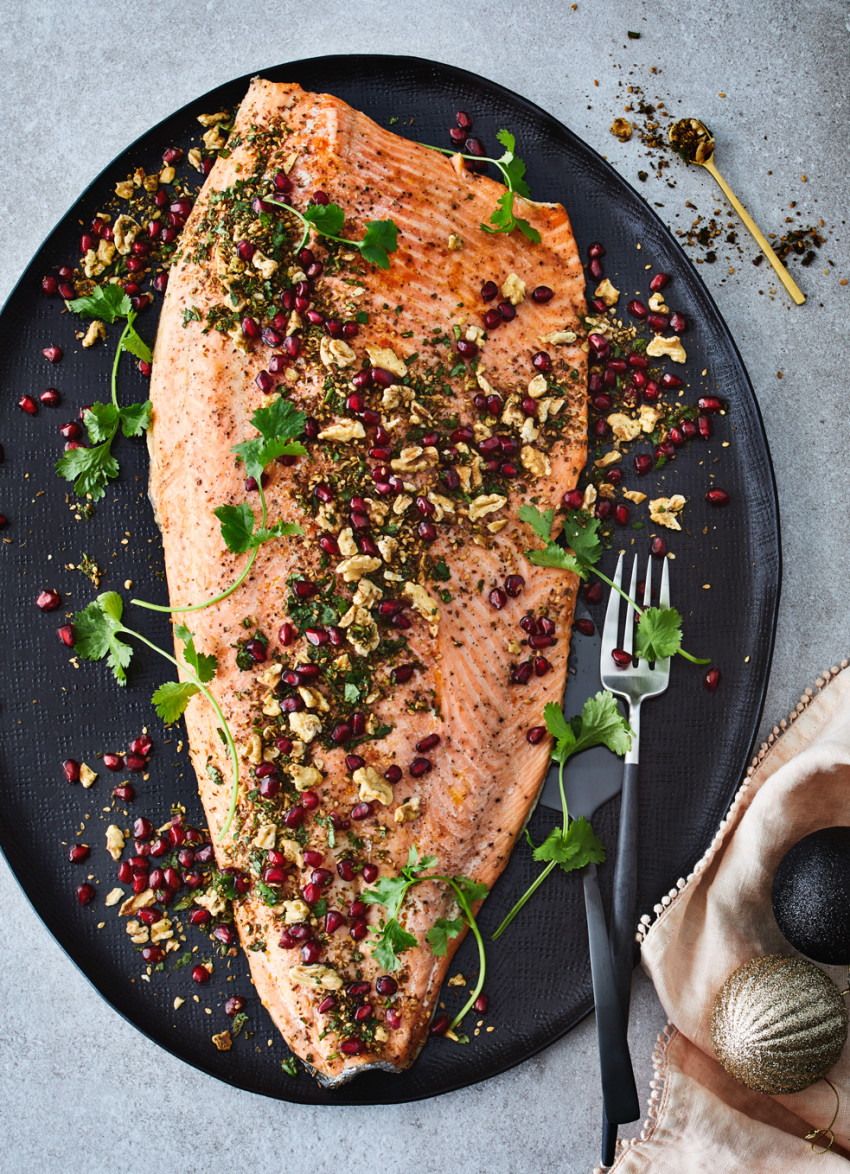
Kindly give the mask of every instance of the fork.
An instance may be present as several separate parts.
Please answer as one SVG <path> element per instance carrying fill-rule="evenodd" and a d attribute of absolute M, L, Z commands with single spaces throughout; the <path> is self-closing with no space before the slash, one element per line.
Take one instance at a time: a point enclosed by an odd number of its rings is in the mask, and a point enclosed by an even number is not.
<path fill-rule="evenodd" d="M 641 708 L 643 702 L 664 692 L 669 682 L 670 658 L 660 659 L 652 665 L 644 659 L 621 668 L 616 665 L 611 653 L 617 648 L 632 655 L 636 610 L 631 604 L 627 604 L 623 642 L 619 643 L 622 574 L 624 555 L 621 551 L 614 577 L 603 630 L 601 654 L 601 680 L 604 687 L 627 702 L 629 723 L 633 732 L 631 746 L 625 758 L 617 851 L 614 877 L 611 922 L 609 937 L 617 990 L 624 1021 L 628 1021 L 632 973 L 634 966 L 634 927 L 636 912 L 637 848 L 637 797 Z M 603 1136 L 602 1161 L 605 1166 L 612 1165 L 616 1144 L 617 1128 L 603 1112 Z M 665 558 L 659 592 L 659 606 L 669 607 L 669 562 Z M 643 608 L 651 606 L 652 576 L 652 556 L 648 559 L 643 598 Z M 634 558 L 629 595 L 635 599 L 638 585 L 638 556 Z"/>

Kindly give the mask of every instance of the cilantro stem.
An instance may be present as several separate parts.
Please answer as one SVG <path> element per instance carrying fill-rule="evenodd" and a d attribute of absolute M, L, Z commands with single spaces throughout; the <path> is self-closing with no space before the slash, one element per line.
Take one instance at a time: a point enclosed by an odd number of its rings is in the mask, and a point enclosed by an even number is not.
<path fill-rule="evenodd" d="M 265 202 L 284 209 L 295 215 L 304 227 L 303 237 L 295 249 L 296 253 L 307 246 L 311 228 L 320 236 L 341 244 L 346 244 L 360 251 L 363 241 L 355 241 L 328 233 L 306 218 L 299 210 L 284 202 L 265 198 Z"/>
<path fill-rule="evenodd" d="M 472 1007 L 483 989 L 486 972 L 486 957 L 483 939 L 466 896 L 452 878 L 440 875 L 431 875 L 420 878 L 424 880 L 438 880 L 447 884 L 453 891 L 469 928 L 476 940 L 479 956 L 479 969 L 478 980 L 474 989 L 463 1008 L 454 1016 L 448 1030 L 453 1031 L 462 1021 L 464 1017 Z"/>
<path fill-rule="evenodd" d="M 239 766 L 237 750 L 228 724 L 218 703 L 210 691 L 190 667 L 179 662 L 167 652 L 138 632 L 120 624 L 116 630 L 136 638 L 168 661 L 179 670 L 183 670 L 209 702 L 220 721 L 233 767 L 233 783 L 230 806 L 227 818 L 217 838 L 217 843 L 221 841 L 229 829 L 235 814 L 238 795 L 239 777 Z"/>
<path fill-rule="evenodd" d="M 464 159 L 469 160 L 479 163 L 491 163 L 498 167 L 503 177 L 504 184 L 509 191 L 515 191 L 508 171 L 500 160 L 496 158 L 472 155 L 450 149 L 437 147 L 430 144 L 420 142 L 416 144 L 449 156 L 459 155 Z"/>
<path fill-rule="evenodd" d="M 124 343 L 128 334 L 133 328 L 134 315 L 127 318 L 127 320 L 118 342 L 112 367 L 111 376 L 111 396 L 114 407 L 118 410 L 117 387 L 118 370 L 121 355 L 124 351 Z M 117 419 L 113 432 L 112 437 L 117 430 L 118 426 Z"/>
<path fill-rule="evenodd" d="M 255 545 L 245 567 L 240 575 L 230 587 L 211 599 L 198 604 L 175 607 L 168 605 L 158 605 L 131 597 L 130 603 L 154 611 L 163 612 L 173 614 L 197 612 L 215 604 L 226 598 L 231 594 L 244 582 L 251 570 L 256 558 L 259 547 Z M 268 514 L 267 504 L 261 483 L 258 481 L 262 515 L 261 520 L 261 528 L 266 529 Z"/>
<path fill-rule="evenodd" d="M 609 578 L 605 574 L 595 567 L 586 567 L 606 583 L 613 589 L 627 602 L 635 609 L 636 613 L 640 616 L 644 614 L 643 607 L 626 592 L 619 587 Z M 710 658 L 699 658 L 687 652 L 681 646 L 677 649 L 677 653 L 692 663 L 700 665 L 710 663 Z"/>

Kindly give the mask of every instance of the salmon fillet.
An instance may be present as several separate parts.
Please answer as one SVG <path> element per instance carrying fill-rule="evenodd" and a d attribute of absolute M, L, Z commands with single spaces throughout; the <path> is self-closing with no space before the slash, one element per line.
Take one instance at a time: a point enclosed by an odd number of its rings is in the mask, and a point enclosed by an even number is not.
<path fill-rule="evenodd" d="M 266 542 L 244 584 L 224 601 L 186 617 L 199 649 L 219 658 L 213 689 L 241 751 L 237 817 L 216 849 L 219 868 L 237 868 L 255 880 L 233 911 L 256 989 L 290 1048 L 330 1086 L 372 1066 L 401 1070 L 413 1062 L 428 1034 L 434 1004 L 459 937 L 444 957 L 434 957 L 424 937 L 437 918 L 458 916 L 451 892 L 435 882 L 411 890 L 399 919 L 421 944 L 401 954 L 394 996 L 374 998 L 381 969 L 371 954 L 383 910 L 348 911 L 373 876 L 398 875 L 412 847 L 437 858 L 437 871 L 494 885 L 536 801 L 549 762 L 549 738 L 530 745 L 525 733 L 542 722 L 543 706 L 563 697 L 576 579 L 566 573 L 533 567 L 524 557 L 532 536 L 516 514 L 523 501 L 547 508 L 575 485 L 586 458 L 586 362 L 579 319 L 585 312 L 582 266 L 565 208 L 516 199 L 516 211 L 541 233 L 541 243 L 482 231 L 504 187 L 453 159 L 393 135 L 335 97 L 255 78 L 186 225 L 165 297 L 153 364 L 150 493 L 162 534 L 171 606 L 201 603 L 233 584 L 248 556 L 228 553 L 212 509 L 223 504 L 260 506 L 231 447 L 256 435 L 250 416 L 282 394 L 314 421 L 307 455 L 268 466 L 269 520 L 298 522 L 305 534 Z M 345 209 L 345 237 L 360 240 L 369 220 L 394 220 L 399 241 L 386 272 L 365 262 L 355 250 L 314 236 L 308 245 L 325 270 L 310 281 L 311 306 L 327 318 L 358 325 L 337 341 L 322 326 L 282 311 L 300 347 L 266 395 L 255 380 L 285 348 L 247 337 L 240 324 L 247 314 L 263 325 L 280 312 L 282 291 L 306 279 L 296 253 L 301 228 L 283 211 L 251 208 L 282 172 L 293 186 L 284 199 L 303 210 L 317 189 Z M 227 817 L 233 776 L 211 706 L 196 696 L 185 711 L 190 749 L 211 833 L 217 839 Z M 482 335 L 481 285 L 492 280 L 516 299 L 516 318 Z M 333 934 L 303 899 L 314 868 L 305 852 L 332 876 L 320 887 L 327 906 L 346 918 Z M 362 389 L 367 425 L 360 425 L 352 375 L 370 365 L 394 376 Z M 287 876 L 268 905 L 256 880 L 281 858 Z M 325 644 L 278 637 L 282 625 L 311 623 Z M 246 667 L 245 641 L 258 631 L 268 642 L 265 661 Z M 516 684 L 516 666 L 538 655 L 548 658 L 549 670 Z M 540 378 L 530 359 L 541 348 L 551 357 L 551 373 Z M 480 347 L 475 364 L 460 359 L 457 336 Z M 477 453 L 490 436 L 504 437 L 498 457 Z M 500 396 L 495 413 L 474 407 L 475 395 Z M 272 772 L 271 798 L 259 795 L 257 770 Z M 322 553 L 321 534 L 336 536 L 340 555 Z M 292 583 L 318 584 L 311 597 L 298 600 Z M 504 591 L 508 575 L 525 580 L 519 596 Z M 373 1018 L 355 1020 L 356 1007 L 372 998 Z M 335 746 L 329 734 L 347 723 L 351 738 Z M 555 291 L 545 304 L 529 296 L 541 284 Z M 280 677 L 301 668 L 301 692 Z M 371 984 L 365 997 L 348 992 L 353 981 Z M 419 753 L 416 744 L 437 735 L 437 747 Z M 305 933 L 314 945 L 301 955 Z"/>

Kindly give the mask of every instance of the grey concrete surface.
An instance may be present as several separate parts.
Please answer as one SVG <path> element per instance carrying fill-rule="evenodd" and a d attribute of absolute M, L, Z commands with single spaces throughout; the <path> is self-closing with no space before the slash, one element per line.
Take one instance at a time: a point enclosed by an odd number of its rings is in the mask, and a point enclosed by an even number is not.
<path fill-rule="evenodd" d="M 719 136 L 724 174 L 764 229 L 784 231 L 788 204 L 796 199 L 807 223 L 823 219 L 829 239 L 810 268 L 794 270 L 810 300 L 799 310 L 780 294 L 766 269 L 736 256 L 700 266 L 742 351 L 764 415 L 779 484 L 784 542 L 784 584 L 775 660 L 762 730 L 784 715 L 819 672 L 850 652 L 849 496 L 845 485 L 848 285 L 846 165 L 848 6 L 840 0 L 690 0 L 556 2 L 368 0 L 208 0 L 204 3 L 0 0 L 0 301 L 5 297 L 40 242 L 79 191 L 122 147 L 171 110 L 231 77 L 288 59 L 349 51 L 412 53 L 458 64 L 516 89 L 571 126 L 641 190 L 673 228 L 690 222 L 686 199 L 711 212 L 723 206 L 706 174 L 678 167 L 675 190 L 652 178 L 640 187 L 638 143 L 619 144 L 607 131 L 624 100 L 617 81 L 642 85 L 647 98 L 705 118 Z M 453 1174 L 590 1170 L 597 1160 L 599 1104 L 592 1019 L 543 1055 L 496 1080 L 431 1102 L 378 1109 L 314 1109 L 276 1104 L 220 1085 L 156 1049 L 106 1006 L 46 934 L 3 864 L 0 868 L 0 1110 L 0 1170 L 111 1174 L 154 1162 L 161 1172 L 265 1171 L 283 1167 L 295 1174 L 384 1171 Z M 648 1095 L 651 1047 L 665 1017 L 647 980 L 637 975 L 631 1036 L 640 1089 Z"/>

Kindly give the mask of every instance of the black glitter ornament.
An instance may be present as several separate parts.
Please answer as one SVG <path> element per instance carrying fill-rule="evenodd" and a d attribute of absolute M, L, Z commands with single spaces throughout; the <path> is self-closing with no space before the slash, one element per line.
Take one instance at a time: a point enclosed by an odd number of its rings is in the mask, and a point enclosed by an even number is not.
<path fill-rule="evenodd" d="M 780 931 L 792 946 L 807 957 L 827 965 L 850 965 L 850 827 L 838 826 L 819 830 L 798 841 L 783 857 L 775 874 L 772 891 L 773 910 Z"/>

